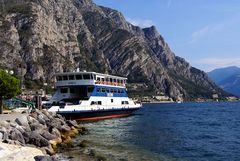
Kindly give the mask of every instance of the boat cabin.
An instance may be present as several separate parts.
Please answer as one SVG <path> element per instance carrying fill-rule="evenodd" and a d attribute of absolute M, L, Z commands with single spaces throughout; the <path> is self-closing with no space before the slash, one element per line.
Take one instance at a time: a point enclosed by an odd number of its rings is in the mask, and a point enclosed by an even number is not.
<path fill-rule="evenodd" d="M 56 86 L 69 86 L 74 85 L 72 86 L 81 85 L 103 85 L 116 86 L 125 87 L 127 78 L 109 75 L 108 74 L 104 74 L 92 72 L 72 72 L 70 73 L 66 73 L 56 74 L 57 83 Z"/>
<path fill-rule="evenodd" d="M 54 95 L 52 99 L 53 101 L 57 102 L 62 101 L 66 102 L 70 102 L 74 104 L 79 104 L 79 100 L 89 100 L 90 96 L 97 97 L 127 97 L 126 86 L 126 82 L 127 78 L 109 75 L 107 74 L 103 74 L 92 72 L 73 72 L 69 73 L 66 73 L 56 74 L 56 80 L 57 78 L 56 86 L 57 90 Z"/>

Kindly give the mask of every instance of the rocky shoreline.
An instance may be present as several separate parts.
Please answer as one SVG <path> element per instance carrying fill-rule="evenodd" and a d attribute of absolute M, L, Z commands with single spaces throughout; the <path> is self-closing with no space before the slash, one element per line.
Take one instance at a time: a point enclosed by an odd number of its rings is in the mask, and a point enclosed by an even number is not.
<path fill-rule="evenodd" d="M 21 156 L 28 160 L 40 161 L 47 160 L 59 160 L 55 154 L 58 145 L 66 144 L 70 144 L 73 137 L 77 135 L 86 133 L 86 128 L 82 127 L 75 121 L 67 120 L 59 114 L 51 113 L 45 110 L 34 110 L 29 113 L 13 115 L 15 114 L 10 114 L 9 113 L 7 117 L 6 114 L 0 115 L 0 160 L 19 160 Z"/>

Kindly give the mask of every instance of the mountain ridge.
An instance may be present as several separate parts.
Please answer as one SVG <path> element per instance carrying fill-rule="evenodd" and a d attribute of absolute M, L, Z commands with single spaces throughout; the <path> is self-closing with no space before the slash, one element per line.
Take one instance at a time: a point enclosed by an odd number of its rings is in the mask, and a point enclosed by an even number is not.
<path fill-rule="evenodd" d="M 218 85 L 222 88 L 228 92 L 233 94 L 239 97 L 240 97 L 240 68 L 236 66 L 228 66 L 230 67 L 225 67 L 216 69 L 208 73 L 209 77 L 214 81 L 215 81 L 217 85 Z"/>
<path fill-rule="evenodd" d="M 181 96 L 189 99 L 199 97 L 204 97 L 209 98 L 215 93 L 225 97 L 226 93 L 219 88 L 208 78 L 207 74 L 193 67 L 182 58 L 176 56 L 154 26 L 142 29 L 127 22 L 121 13 L 112 9 L 94 4 L 92 0 L 58 0 L 60 1 L 48 0 L 41 1 L 37 0 L 12 0 L 8 1 L 4 0 L 2 3 L 0 22 L 0 50 L 2 53 L 0 67 L 13 69 L 16 74 L 24 77 L 24 83 L 27 84 L 34 82 L 46 82 L 50 84 L 53 83 L 53 76 L 55 72 L 71 71 L 76 68 L 83 70 L 90 70 L 98 72 L 127 76 L 130 82 L 144 83 L 148 85 L 148 90 L 157 93 L 164 93 L 174 98 Z"/>

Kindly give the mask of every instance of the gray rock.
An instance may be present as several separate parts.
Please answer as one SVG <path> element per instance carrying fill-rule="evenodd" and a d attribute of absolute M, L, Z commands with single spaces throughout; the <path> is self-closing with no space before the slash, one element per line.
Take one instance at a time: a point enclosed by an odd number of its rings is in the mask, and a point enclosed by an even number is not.
<path fill-rule="evenodd" d="M 63 126 L 57 127 L 60 132 L 68 132 L 72 129 L 70 127 L 66 125 L 61 125 Z"/>
<path fill-rule="evenodd" d="M 66 120 L 62 115 L 58 114 L 56 114 L 55 117 L 55 119 L 60 120 L 61 120 L 62 123 L 63 121 L 63 125 L 66 121 Z"/>
<path fill-rule="evenodd" d="M 6 139 L 8 140 L 3 140 L 3 143 L 12 144 L 22 146 L 24 145 L 17 140 Z"/>
<path fill-rule="evenodd" d="M 23 133 L 27 128 L 29 132 L 29 126 L 24 127 L 22 126 L 16 125 L 15 128 L 16 129 L 22 133 Z"/>
<path fill-rule="evenodd" d="M 27 117 L 29 124 L 37 123 L 40 122 L 36 119 L 30 116 L 27 116 Z"/>
<path fill-rule="evenodd" d="M 22 135 L 24 139 L 26 144 L 30 142 L 30 138 L 31 132 L 26 132 L 26 131 L 22 133 Z"/>
<path fill-rule="evenodd" d="M 3 135 L 4 135 L 0 130 L 0 141 L 1 143 L 3 139 Z"/>
<path fill-rule="evenodd" d="M 18 125 L 25 126 L 29 126 L 28 121 L 28 120 L 27 116 L 23 115 L 23 116 L 16 118 L 15 121 Z"/>
<path fill-rule="evenodd" d="M 9 133 L 5 127 L 1 127 L 0 129 L 0 133 L 3 135 L 2 140 L 7 140 L 9 137 Z"/>
<path fill-rule="evenodd" d="M 44 119 L 44 115 L 41 114 L 37 116 L 37 120 L 40 121 L 38 122 L 44 125 L 46 125 L 46 121 Z"/>
<path fill-rule="evenodd" d="M 0 121 L 0 127 L 9 128 L 10 128 L 10 123 L 6 121 Z"/>
<path fill-rule="evenodd" d="M 41 131 L 47 129 L 47 126 L 42 125 L 44 124 L 36 123 L 32 123 L 34 124 L 30 124 L 30 127 L 31 131 L 36 131 L 34 130 L 38 131 Z"/>
<path fill-rule="evenodd" d="M 54 119 L 50 121 L 47 121 L 46 123 L 48 127 L 54 127 L 59 128 L 63 125 L 61 124 L 65 122 L 62 122 L 62 120 L 58 119 Z"/>
<path fill-rule="evenodd" d="M 53 119 L 55 120 L 59 123 L 61 124 L 59 125 L 63 125 L 66 124 L 65 118 L 61 117 L 63 118 L 57 118 Z"/>
<path fill-rule="evenodd" d="M 53 127 L 54 128 L 50 128 L 49 131 L 50 133 L 58 137 L 61 137 L 61 133 L 60 132 L 57 128 Z"/>
<path fill-rule="evenodd" d="M 41 133 L 41 137 L 42 135 L 45 139 L 50 140 L 56 139 L 59 137 L 57 136 L 52 134 L 47 131 L 44 131 Z"/>
<path fill-rule="evenodd" d="M 78 126 L 79 128 L 79 126 L 76 120 L 67 120 L 66 122 L 69 126 L 73 126 L 77 128 Z"/>
<path fill-rule="evenodd" d="M 29 133 L 29 139 L 27 143 L 30 144 L 32 144 L 38 147 L 45 147 L 50 145 L 50 144 L 47 139 L 46 139 L 39 134 L 40 133 L 36 131 L 32 131 L 34 132 Z"/>
<path fill-rule="evenodd" d="M 55 159 L 51 156 L 36 156 L 34 157 L 35 161 L 56 161 L 58 160 L 53 160 Z"/>
<path fill-rule="evenodd" d="M 10 132 L 9 137 L 9 139 L 13 140 L 17 140 L 18 141 L 22 144 L 25 144 L 25 142 L 24 138 L 22 134 L 19 130 L 15 129 L 12 129 Z"/>

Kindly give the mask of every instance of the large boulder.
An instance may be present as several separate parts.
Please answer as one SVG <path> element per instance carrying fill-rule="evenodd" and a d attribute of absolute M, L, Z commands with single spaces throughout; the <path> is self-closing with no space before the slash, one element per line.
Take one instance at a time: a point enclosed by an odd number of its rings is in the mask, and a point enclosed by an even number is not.
<path fill-rule="evenodd" d="M 45 139 L 50 140 L 56 139 L 59 137 L 55 135 L 54 135 L 47 131 L 43 131 L 41 134 L 41 137 L 42 135 Z"/>
<path fill-rule="evenodd" d="M 46 120 L 45 122 L 44 115 L 43 114 L 39 114 L 37 117 L 37 119 L 39 122 L 40 123 L 43 125 L 46 125 Z"/>
<path fill-rule="evenodd" d="M 36 156 L 34 157 L 35 161 L 55 161 L 53 157 L 51 156 Z"/>
<path fill-rule="evenodd" d="M 9 127 L 10 129 L 10 122 L 6 121 L 0 121 L 0 127 L 3 127 L 8 129 Z"/>
<path fill-rule="evenodd" d="M 18 125 L 23 126 L 29 126 L 29 122 L 28 124 L 29 120 L 28 122 L 28 116 L 22 115 L 24 116 L 21 116 L 15 119 L 15 121 Z"/>
<path fill-rule="evenodd" d="M 34 131 L 32 131 L 29 136 L 29 139 L 27 143 L 30 144 L 32 144 L 38 147 L 45 147 L 50 145 L 50 144 L 47 139 L 46 139 L 42 136 L 38 133 L 40 132 Z"/>
<path fill-rule="evenodd" d="M 49 119 L 53 119 L 53 116 L 56 114 L 51 113 L 46 110 L 42 110 L 42 113 Z"/>
<path fill-rule="evenodd" d="M 46 124 L 47 126 L 53 128 L 54 127 L 58 129 L 60 129 L 62 125 L 62 121 L 61 123 L 60 118 L 59 120 L 55 119 L 50 120 L 52 121 L 47 121 Z M 63 125 L 64 125 L 64 124 L 63 123 Z"/>
<path fill-rule="evenodd" d="M 48 128 L 47 127 L 47 126 L 42 125 L 44 124 L 40 124 L 39 122 L 37 123 L 30 124 L 30 127 L 32 131 L 35 131 L 36 130 L 40 132 Z"/>
<path fill-rule="evenodd" d="M 24 146 L 25 142 L 24 138 L 22 134 L 19 130 L 14 128 L 14 129 L 11 130 L 9 135 L 9 139 L 13 140 L 17 140 L 18 141 L 22 144 L 23 144 Z"/>
<path fill-rule="evenodd" d="M 36 123 L 39 121 L 34 117 L 30 116 L 27 116 L 27 117 L 29 124 Z"/>
<path fill-rule="evenodd" d="M 17 126 L 13 127 L 18 130 L 22 133 L 26 131 L 31 131 L 29 126 L 24 127 L 26 126 L 15 125 Z"/>
<path fill-rule="evenodd" d="M 53 127 L 51 127 L 50 129 L 49 127 L 49 132 L 54 135 L 58 137 L 61 137 L 61 133 L 57 128 Z"/>
<path fill-rule="evenodd" d="M 71 128 L 67 125 L 63 125 L 59 127 L 57 127 L 60 132 L 70 132 L 71 130 Z"/>
<path fill-rule="evenodd" d="M 75 128 L 79 128 L 79 126 L 76 120 L 67 120 L 66 123 L 70 126 L 74 126 Z"/>
<path fill-rule="evenodd" d="M 7 140 L 9 138 L 9 134 L 7 129 L 4 127 L 0 127 L 0 132 L 2 136 L 2 140 Z"/>

